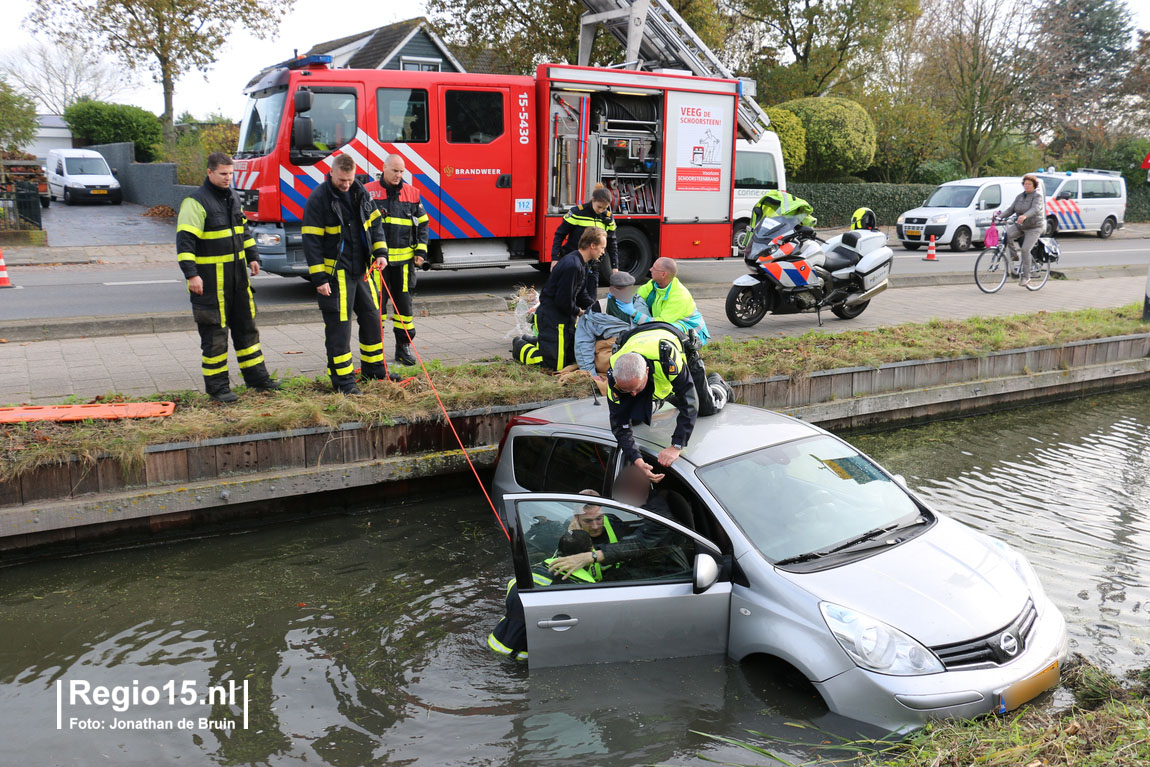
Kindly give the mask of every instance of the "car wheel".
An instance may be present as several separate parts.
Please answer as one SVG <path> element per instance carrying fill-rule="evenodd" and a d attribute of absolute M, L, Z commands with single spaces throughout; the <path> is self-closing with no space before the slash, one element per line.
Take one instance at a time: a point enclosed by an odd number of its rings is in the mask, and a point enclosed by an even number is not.
<path fill-rule="evenodd" d="M 43 209 L 47 209 L 50 204 L 50 199 L 47 197 L 41 197 L 40 202 Z"/>
<path fill-rule="evenodd" d="M 749 222 L 745 220 L 740 220 L 735 222 L 732 232 L 732 244 L 735 253 L 742 249 L 740 243 L 742 238 L 747 230 Z"/>
<path fill-rule="evenodd" d="M 1116 221 L 1113 217 L 1109 217 L 1104 220 L 1098 232 L 1098 237 L 1104 239 L 1109 238 L 1116 227 Z"/>
<path fill-rule="evenodd" d="M 1058 231 L 1058 222 L 1056 216 L 1048 216 L 1046 220 L 1046 226 L 1043 233 L 1043 236 L 1048 237 L 1055 237 Z"/>
<path fill-rule="evenodd" d="M 951 241 L 950 246 L 951 250 L 957 252 L 964 252 L 970 249 L 972 245 L 972 238 L 970 229 L 964 226 L 957 229 Z"/>
<path fill-rule="evenodd" d="M 112 202 L 113 205 L 121 205 L 122 203 L 122 198 L 118 199 L 117 199 Z"/>
<path fill-rule="evenodd" d="M 653 262 L 651 245 L 645 233 L 641 230 L 632 226 L 623 226 L 618 229 L 616 234 L 618 258 L 618 270 L 630 273 L 635 279 L 637 283 L 649 279 L 649 270 Z"/>
<path fill-rule="evenodd" d="M 63 201 L 65 205 L 73 205 L 74 201 L 69 193 L 69 191 L 66 187 L 63 191 Z"/>
<path fill-rule="evenodd" d="M 907 250 L 913 251 L 917 250 L 921 247 L 921 243 L 913 242 L 902 242 L 903 247 Z"/>

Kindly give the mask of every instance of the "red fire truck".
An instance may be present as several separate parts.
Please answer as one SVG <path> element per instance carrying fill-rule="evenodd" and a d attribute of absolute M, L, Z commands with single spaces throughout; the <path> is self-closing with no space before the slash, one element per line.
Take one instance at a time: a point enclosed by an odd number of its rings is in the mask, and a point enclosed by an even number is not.
<path fill-rule="evenodd" d="M 299 224 L 309 192 L 323 181 L 336 154 L 351 154 L 364 180 L 377 178 L 388 153 L 403 155 L 410 180 L 420 191 L 431 223 L 427 266 L 434 269 L 491 268 L 526 262 L 547 269 L 554 232 L 569 208 L 586 200 L 597 183 L 612 190 L 622 268 L 643 279 L 655 255 L 683 258 L 723 257 L 730 254 L 733 170 L 741 82 L 734 79 L 700 77 L 680 72 L 652 72 L 542 64 L 534 77 L 430 72 L 331 69 L 328 56 L 300 57 L 263 72 L 245 89 L 251 99 L 241 127 L 235 177 L 266 271 L 307 276 Z"/>

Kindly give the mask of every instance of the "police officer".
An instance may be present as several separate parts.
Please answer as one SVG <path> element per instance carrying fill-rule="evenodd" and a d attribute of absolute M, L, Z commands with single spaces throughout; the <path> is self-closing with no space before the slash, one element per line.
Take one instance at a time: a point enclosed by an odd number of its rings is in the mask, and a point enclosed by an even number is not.
<path fill-rule="evenodd" d="M 551 255 L 553 267 L 563 255 L 576 248 L 583 231 L 588 227 L 599 227 L 607 233 L 606 249 L 607 259 L 590 267 L 584 290 L 591 300 L 591 311 L 598 311 L 597 298 L 598 276 L 601 269 L 608 268 L 611 274 L 618 272 L 617 228 L 610 209 L 612 198 L 610 190 L 600 186 L 594 190 L 588 202 L 572 208 L 564 218 L 555 233 Z"/>
<path fill-rule="evenodd" d="M 177 223 L 177 260 L 186 280 L 194 316 L 201 339 L 202 369 L 207 394 L 214 400 L 227 403 L 239 399 L 230 388 L 228 372 L 228 334 L 230 330 L 239 368 L 247 387 L 269 392 L 281 388 L 270 378 L 265 365 L 255 320 L 255 307 L 249 277 L 259 275 L 259 262 L 254 240 L 247 228 L 239 200 L 231 185 L 234 163 L 228 155 L 216 151 L 208 156 L 207 176 L 203 184 L 182 202 Z"/>
<path fill-rule="evenodd" d="M 302 220 L 302 239 L 311 279 L 316 288 L 318 304 L 324 319 L 328 371 L 334 390 L 346 394 L 358 394 L 350 346 L 351 330 L 350 314 L 353 308 L 358 322 L 361 369 L 364 378 L 381 379 L 386 378 L 379 309 L 380 305 L 381 275 L 387 265 L 387 248 L 380 214 L 364 187 L 355 177 L 355 162 L 348 154 L 335 157 L 329 176 L 309 195 Z"/>
<path fill-rule="evenodd" d="M 386 159 L 380 180 L 369 183 L 365 187 L 382 214 L 385 237 L 388 247 L 389 269 L 384 274 L 393 305 L 393 329 L 395 340 L 395 361 L 405 365 L 414 365 L 418 362 L 412 351 L 410 341 L 416 334 L 413 320 L 412 291 L 415 285 L 415 269 L 423 264 L 427 253 L 428 231 L 428 217 L 421 203 L 419 191 L 411 184 L 404 181 L 405 162 L 401 155 L 391 154 Z"/>
<path fill-rule="evenodd" d="M 641 423 L 650 425 L 655 402 L 665 400 L 674 405 L 679 411 L 670 446 L 658 453 L 657 462 L 663 466 L 670 466 L 687 444 L 699 415 L 707 416 L 719 411 L 731 398 L 731 388 L 715 372 L 708 376 L 698 355 L 695 341 L 668 323 L 656 322 L 639 326 L 620 337 L 618 350 L 611 356 L 607 380 L 607 393 L 611 428 L 624 455 L 624 463 L 636 465 L 652 480 L 662 479 L 642 458 L 634 442 L 632 426 Z"/>

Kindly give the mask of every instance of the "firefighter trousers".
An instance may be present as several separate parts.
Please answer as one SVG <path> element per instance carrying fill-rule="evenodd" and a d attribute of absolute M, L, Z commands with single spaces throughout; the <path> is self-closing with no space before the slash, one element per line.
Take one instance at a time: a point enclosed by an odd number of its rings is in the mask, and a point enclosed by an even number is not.
<path fill-rule="evenodd" d="M 414 325 L 412 291 L 415 283 L 414 274 L 414 263 L 409 260 L 390 264 L 385 271 L 385 277 L 392 304 L 392 327 L 397 348 L 409 342 L 408 337 L 413 339 L 416 334 Z"/>
<path fill-rule="evenodd" d="M 243 379 L 249 387 L 263 386 L 270 381 L 261 349 L 258 329 L 255 322 L 255 310 L 254 301 L 246 290 L 237 290 L 232 291 L 235 300 L 223 300 L 220 313 L 222 323 L 210 323 L 196 322 L 201 341 L 202 367 L 206 392 L 210 395 L 225 392 L 230 389 L 228 370 L 228 337 L 230 332 L 238 363 Z"/>
<path fill-rule="evenodd" d="M 575 329 L 577 318 L 563 315 L 545 305 L 541 305 L 536 314 L 537 337 L 521 336 L 513 340 L 512 353 L 517 360 L 526 365 L 540 364 L 548 370 L 561 370 L 568 365 L 576 363 L 574 348 Z"/>
<path fill-rule="evenodd" d="M 327 359 L 327 371 L 336 390 L 343 391 L 350 389 L 356 382 L 351 349 L 351 315 L 353 310 L 359 327 L 359 343 L 361 370 L 364 377 L 382 379 L 386 377 L 380 320 L 380 285 L 378 272 L 369 272 L 366 281 L 363 275 L 355 276 L 337 268 L 332 275 L 330 296 L 317 295 L 319 305 L 325 324 L 325 344 Z"/>

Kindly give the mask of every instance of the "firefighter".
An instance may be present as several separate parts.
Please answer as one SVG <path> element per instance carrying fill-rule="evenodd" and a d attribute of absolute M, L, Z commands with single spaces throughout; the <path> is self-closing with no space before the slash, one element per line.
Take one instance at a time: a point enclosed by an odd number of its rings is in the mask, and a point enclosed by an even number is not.
<path fill-rule="evenodd" d="M 423 264 L 427 253 L 428 231 L 428 217 L 421 203 L 419 191 L 411 184 L 404 181 L 405 162 L 400 154 L 391 154 L 386 158 L 380 179 L 364 186 L 381 212 L 386 242 L 388 246 L 388 269 L 385 276 L 392 303 L 392 323 L 395 340 L 395 360 L 404 365 L 417 365 L 410 341 L 416 335 L 411 294 L 416 282 L 416 269 Z"/>
<path fill-rule="evenodd" d="M 574 351 L 575 326 L 579 317 L 589 309 L 594 300 L 586 294 L 585 286 L 590 264 L 600 258 L 606 246 L 607 235 L 601 228 L 587 226 L 580 237 L 578 249 L 565 255 L 551 271 L 540 294 L 540 302 L 535 314 L 537 336 L 520 336 L 513 341 L 512 355 L 524 365 L 541 364 L 550 370 L 561 370 L 568 365 L 576 362 Z"/>
<path fill-rule="evenodd" d="M 590 268 L 584 290 L 591 300 L 591 311 L 599 311 L 597 290 L 601 268 L 609 268 L 612 275 L 618 271 L 618 256 L 616 232 L 617 228 L 610 210 L 612 199 L 611 191 L 601 186 L 593 191 L 590 200 L 582 205 L 573 207 L 563 219 L 555 233 L 551 255 L 553 267 L 564 254 L 575 249 L 583 231 L 588 227 L 597 227 L 603 229 L 607 235 L 606 251 L 607 257 L 606 262 L 595 264 Z"/>
<path fill-rule="evenodd" d="M 632 427 L 640 423 L 651 424 L 655 401 L 669 401 L 679 411 L 670 446 L 658 453 L 657 463 L 669 467 L 687 444 L 699 415 L 708 416 L 717 412 L 733 397 L 730 387 L 717 373 L 707 374 L 697 351 L 697 339 L 685 335 L 674 326 L 661 321 L 639 326 L 620 337 L 618 350 L 611 356 L 607 380 L 607 392 L 610 424 L 626 463 L 636 465 L 653 482 L 662 479 L 641 456 L 634 442 Z"/>
<path fill-rule="evenodd" d="M 217 152 L 209 155 L 205 182 L 181 203 L 176 238 L 178 263 L 184 275 L 201 341 L 202 365 L 206 393 L 215 401 L 229 403 L 239 399 L 230 388 L 227 357 L 229 329 L 242 376 L 247 386 L 260 391 L 273 391 L 280 388 L 270 377 L 266 368 L 255 321 L 255 306 L 249 278 L 259 274 L 259 262 L 254 240 L 246 225 L 238 198 L 231 186 L 234 164 L 227 154 Z"/>
<path fill-rule="evenodd" d="M 348 154 L 335 157 L 329 176 L 309 196 L 304 212 L 301 231 L 310 277 L 316 288 L 318 304 L 324 319 L 328 374 L 336 391 L 346 394 L 358 394 L 350 345 L 351 333 L 350 313 L 354 309 L 359 328 L 359 344 L 362 376 L 369 379 L 385 379 L 386 375 L 381 333 L 380 304 L 381 277 L 387 265 L 387 248 L 380 214 L 364 187 L 355 177 L 355 162 Z"/>

